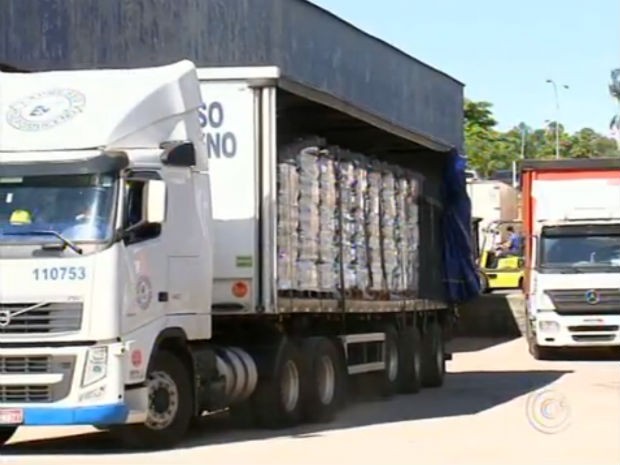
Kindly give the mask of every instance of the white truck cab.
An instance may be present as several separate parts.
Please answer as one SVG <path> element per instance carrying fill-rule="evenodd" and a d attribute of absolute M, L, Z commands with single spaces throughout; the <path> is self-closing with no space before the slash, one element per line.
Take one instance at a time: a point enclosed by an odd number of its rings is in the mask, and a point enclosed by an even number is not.
<path fill-rule="evenodd" d="M 527 288 L 528 338 L 531 353 L 538 359 L 550 358 L 559 348 L 600 347 L 620 347 L 620 183 L 615 165 L 606 166 L 603 159 L 557 162 L 531 162 L 525 174 L 524 203 L 525 220 L 530 239 L 527 256 Z"/>
<path fill-rule="evenodd" d="M 201 96 L 194 64 L 184 61 L 167 66 L 132 70 L 94 70 L 24 74 L 0 74 L 0 444 L 14 425 L 120 424 L 146 421 L 147 389 L 144 383 L 152 347 L 163 332 L 180 328 L 191 339 L 211 338 L 211 203 L 207 159 L 198 118 Z"/>

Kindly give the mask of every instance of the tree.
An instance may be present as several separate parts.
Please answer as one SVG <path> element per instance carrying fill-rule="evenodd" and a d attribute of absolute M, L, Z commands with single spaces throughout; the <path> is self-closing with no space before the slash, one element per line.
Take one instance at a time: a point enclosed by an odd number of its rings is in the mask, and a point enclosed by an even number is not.
<path fill-rule="evenodd" d="M 556 122 L 551 121 L 543 128 L 529 128 L 524 122 L 505 132 L 496 130 L 497 122 L 492 111 L 493 106 L 490 102 L 466 100 L 464 109 L 465 119 L 465 148 L 470 166 L 475 169 L 483 176 L 487 176 L 500 169 L 510 169 L 512 162 L 520 157 L 523 147 L 526 158 L 553 159 L 556 155 Z M 620 157 L 620 152 L 613 140 L 602 135 L 590 128 L 584 128 L 570 135 L 560 123 L 559 127 L 560 157 L 566 158 Z M 525 141 L 525 147 L 521 146 Z"/>
<path fill-rule="evenodd" d="M 464 108 L 465 126 L 465 148 L 468 159 L 471 166 L 476 168 L 482 176 L 487 176 L 494 170 L 502 166 L 502 159 L 498 155 L 497 151 L 499 147 L 499 133 L 494 129 L 497 123 L 492 113 L 492 104 L 484 101 L 480 102 L 474 102 L 466 99 Z"/>
<path fill-rule="evenodd" d="M 476 102 L 466 99 L 465 102 L 464 114 L 466 127 L 475 127 L 487 130 L 493 129 L 497 125 L 497 121 L 494 118 L 492 112 L 492 104 L 485 101 Z"/>
<path fill-rule="evenodd" d="M 617 149 L 620 150 L 620 68 L 617 68 L 611 71 L 611 82 L 609 86 L 609 90 L 612 97 L 616 99 L 618 104 L 618 112 L 612 118 L 610 125 L 610 129 L 612 129 L 615 133 L 617 145 Z"/>

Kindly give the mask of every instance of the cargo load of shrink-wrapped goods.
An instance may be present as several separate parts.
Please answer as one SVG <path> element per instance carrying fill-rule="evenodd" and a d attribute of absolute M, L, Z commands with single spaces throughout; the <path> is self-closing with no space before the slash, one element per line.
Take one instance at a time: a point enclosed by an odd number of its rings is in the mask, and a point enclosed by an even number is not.
<path fill-rule="evenodd" d="M 293 154 L 283 154 L 277 166 L 277 244 L 278 248 L 277 261 L 278 290 L 294 290 L 297 283 L 295 269 L 298 253 L 299 210 L 298 205 L 299 177 L 295 158 Z"/>
<path fill-rule="evenodd" d="M 353 295 L 362 296 L 369 292 L 388 291 L 394 295 L 416 295 L 418 285 L 418 249 L 419 235 L 417 197 L 421 186 L 418 175 L 396 166 L 378 162 L 367 156 L 332 146 L 326 147 L 319 138 L 309 138 L 281 148 L 278 159 L 278 227 L 278 290 L 286 291 L 333 293 L 337 291 L 355 291 Z"/>
<path fill-rule="evenodd" d="M 320 290 L 324 292 L 335 292 L 340 289 L 339 252 L 339 199 L 337 189 L 337 164 L 332 152 L 326 149 L 321 151 L 318 161 L 320 174 L 319 179 L 320 190 L 319 197 L 319 258 L 318 269 Z"/>

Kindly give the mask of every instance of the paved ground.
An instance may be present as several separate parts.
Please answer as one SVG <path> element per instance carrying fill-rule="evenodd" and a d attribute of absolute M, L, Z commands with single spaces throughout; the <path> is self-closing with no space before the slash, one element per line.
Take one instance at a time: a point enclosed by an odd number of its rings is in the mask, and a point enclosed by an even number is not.
<path fill-rule="evenodd" d="M 523 339 L 511 341 L 483 340 L 459 341 L 460 351 L 455 355 L 445 387 L 439 390 L 426 390 L 415 396 L 400 396 L 388 402 L 368 400 L 351 405 L 333 424 L 301 428 L 276 434 L 262 431 L 231 431 L 223 420 L 212 420 L 177 450 L 163 453 L 123 454 L 114 451 L 104 433 L 90 433 L 88 429 L 74 430 L 22 429 L 11 445 L 1 450 L 0 463 L 18 464 L 159 464 L 176 462 L 186 464 L 301 464 L 332 463 L 361 465 L 382 463 L 507 464 L 620 464 L 620 368 L 616 360 L 535 362 L 529 357 Z M 59 439 L 48 439 L 53 436 L 66 436 Z"/>

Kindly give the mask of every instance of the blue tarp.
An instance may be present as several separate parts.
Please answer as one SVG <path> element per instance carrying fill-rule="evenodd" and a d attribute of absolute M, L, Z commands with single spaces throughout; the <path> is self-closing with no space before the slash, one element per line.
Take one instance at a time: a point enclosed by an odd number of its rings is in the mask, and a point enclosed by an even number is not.
<path fill-rule="evenodd" d="M 442 220 L 443 248 L 443 269 L 447 300 L 453 303 L 460 303 L 471 300 L 480 294 L 480 284 L 473 256 L 472 231 L 471 224 L 471 202 L 467 193 L 465 172 L 466 164 L 466 159 L 453 150 L 449 155 L 443 175 L 443 204 L 444 208 Z"/>

